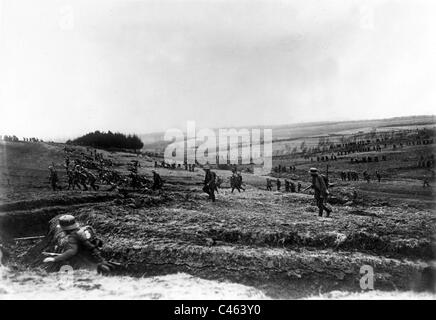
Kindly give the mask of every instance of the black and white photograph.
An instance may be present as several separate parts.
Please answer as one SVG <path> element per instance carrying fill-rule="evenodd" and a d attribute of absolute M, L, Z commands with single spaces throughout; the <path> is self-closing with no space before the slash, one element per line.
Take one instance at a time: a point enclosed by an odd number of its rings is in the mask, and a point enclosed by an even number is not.
<path fill-rule="evenodd" d="M 0 0 L 0 300 L 147 300 L 173 301 L 171 307 L 162 306 L 169 318 L 251 318 L 268 314 L 262 303 L 323 300 L 436 300 L 436 201 L 435 197 L 436 95 L 436 2 L 425 0 Z"/>

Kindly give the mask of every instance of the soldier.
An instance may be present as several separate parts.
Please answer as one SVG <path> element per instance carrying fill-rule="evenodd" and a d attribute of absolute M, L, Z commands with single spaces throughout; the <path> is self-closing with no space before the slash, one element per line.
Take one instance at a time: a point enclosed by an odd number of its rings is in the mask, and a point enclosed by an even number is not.
<path fill-rule="evenodd" d="M 290 184 L 288 180 L 286 178 L 285 181 L 285 190 L 286 192 L 290 192 Z"/>
<path fill-rule="evenodd" d="M 70 189 L 72 186 L 73 191 L 76 185 L 80 191 L 80 186 L 75 178 L 75 174 L 74 170 L 70 170 L 67 168 L 68 186 L 67 190 L 71 190 Z"/>
<path fill-rule="evenodd" d="M 241 188 L 244 192 L 245 190 L 246 189 L 242 187 L 243 180 L 242 175 L 239 171 L 239 173 L 237 173 L 237 184 L 240 190 Z"/>
<path fill-rule="evenodd" d="M 325 177 L 319 174 L 317 168 L 310 168 L 309 172 L 312 178 L 312 184 L 304 190 L 310 189 L 308 188 L 313 188 L 315 192 L 315 198 L 317 205 L 319 209 L 319 216 L 322 217 L 324 209 L 326 212 L 326 216 L 329 217 L 332 210 L 326 206 L 327 199 L 329 194 L 328 187 L 325 181 Z"/>
<path fill-rule="evenodd" d="M 428 187 L 430 187 L 429 180 L 427 177 L 425 179 L 424 177 L 423 184 L 423 188 Z"/>
<path fill-rule="evenodd" d="M 220 187 L 221 189 L 221 185 L 223 181 L 223 179 L 219 176 L 216 177 L 216 182 L 215 189 L 217 193 L 219 193 L 218 190 Z"/>
<path fill-rule="evenodd" d="M 379 183 L 381 182 L 381 175 L 376 169 L 376 172 L 375 173 Z"/>
<path fill-rule="evenodd" d="M 366 170 L 363 172 L 364 179 L 367 181 L 368 184 L 370 181 L 370 176 Z"/>
<path fill-rule="evenodd" d="M 272 183 L 271 179 L 267 178 L 266 182 L 267 184 L 267 189 L 268 191 L 272 191 Z"/>
<path fill-rule="evenodd" d="M 65 164 L 68 172 L 68 170 L 70 162 L 70 160 L 68 156 L 66 156 L 65 160 Z"/>
<path fill-rule="evenodd" d="M 277 191 L 280 191 L 281 186 L 281 182 L 278 178 L 276 181 L 277 189 Z"/>
<path fill-rule="evenodd" d="M 232 194 L 235 188 L 236 190 L 237 188 L 238 192 L 240 192 L 240 188 L 239 187 L 237 179 L 238 181 L 238 179 L 237 175 L 235 171 L 233 171 L 233 173 L 231 177 L 230 178 L 231 192 Z"/>
<path fill-rule="evenodd" d="M 83 190 L 87 191 L 88 189 L 87 185 L 86 184 L 87 177 L 83 172 L 84 168 L 82 166 L 78 165 L 76 165 L 75 168 L 75 179 L 77 182 L 78 183 L 83 186 Z"/>
<path fill-rule="evenodd" d="M 153 176 L 153 181 L 152 190 L 161 190 L 163 186 L 163 181 L 159 174 L 154 170 L 152 170 Z"/>
<path fill-rule="evenodd" d="M 90 171 L 85 169 L 83 169 L 83 172 L 86 176 L 86 178 L 88 182 L 95 192 L 96 191 L 99 189 L 99 186 L 96 186 L 95 183 L 97 179 L 94 174 Z"/>
<path fill-rule="evenodd" d="M 346 179 L 347 175 L 345 171 L 342 171 L 341 174 L 341 179 L 342 181 L 346 181 Z"/>
<path fill-rule="evenodd" d="M 57 183 L 58 181 L 58 177 L 57 172 L 55 168 L 53 162 L 51 166 L 49 166 L 49 179 L 51 186 L 54 192 L 55 191 L 58 189 Z"/>
<path fill-rule="evenodd" d="M 207 193 L 212 201 L 213 202 L 215 202 L 215 198 L 216 180 L 216 174 L 210 170 L 209 164 L 204 167 L 205 175 L 203 191 Z"/>
<path fill-rule="evenodd" d="M 296 188 L 295 183 L 294 184 L 291 180 L 290 185 L 290 189 L 291 193 L 295 193 L 296 192 Z"/>
<path fill-rule="evenodd" d="M 139 173 L 138 172 L 139 162 L 138 160 L 131 160 L 131 165 L 129 169 L 128 170 L 135 174 Z"/>
<path fill-rule="evenodd" d="M 61 254 L 51 257 L 46 258 L 42 261 L 45 263 L 53 263 L 66 262 L 73 266 L 85 262 L 97 265 L 97 271 L 102 272 L 106 272 L 110 271 L 111 265 L 102 258 L 99 249 L 102 245 L 101 240 L 96 238 L 94 230 L 90 227 L 80 228 L 79 224 L 76 222 L 74 216 L 68 215 L 64 215 L 59 218 L 59 223 L 58 227 L 65 233 L 67 237 L 66 250 Z"/>

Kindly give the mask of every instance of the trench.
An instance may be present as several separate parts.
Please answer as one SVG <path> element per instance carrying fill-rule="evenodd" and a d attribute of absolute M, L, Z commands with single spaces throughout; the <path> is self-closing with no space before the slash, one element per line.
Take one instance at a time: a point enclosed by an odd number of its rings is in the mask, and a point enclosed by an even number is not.
<path fill-rule="evenodd" d="M 128 276 L 136 278 L 161 276 L 184 273 L 207 280 L 237 283 L 260 289 L 272 298 L 294 298 L 303 297 L 317 292 L 321 288 L 326 291 L 345 288 L 350 291 L 356 291 L 356 279 L 348 275 L 341 279 L 340 284 L 334 276 L 326 278 L 316 273 L 302 279 L 298 274 L 291 275 L 283 269 L 273 263 L 261 268 L 263 260 L 258 258 L 255 264 L 248 255 L 238 256 L 238 263 L 229 263 L 226 250 L 216 250 L 190 244 L 185 244 L 173 249 L 167 246 L 145 246 L 141 248 L 105 249 L 104 258 L 125 262 L 125 267 L 114 272 L 114 276 Z M 37 209 L 30 212 L 22 211 L 0 215 L 0 233 L 5 243 L 9 243 L 10 252 L 12 256 L 18 256 L 26 252 L 29 256 L 23 259 L 16 259 L 14 262 L 24 267 L 23 272 L 27 272 L 26 268 L 37 268 L 41 265 L 36 263 L 34 258 L 40 253 L 44 240 L 28 240 L 20 242 L 14 242 L 12 238 L 44 235 L 48 233 L 50 220 L 62 213 L 71 212 L 71 207 L 57 207 Z M 237 255 L 236 251 L 231 254 Z M 393 288 L 389 285 L 388 290 Z M 217 260 L 222 262 L 217 264 Z"/>
<path fill-rule="evenodd" d="M 96 194 L 75 196 L 66 198 L 38 199 L 5 203 L 0 205 L 0 237 L 7 240 L 12 238 L 23 237 L 28 237 L 40 235 L 45 235 L 48 231 L 49 221 L 57 215 L 67 213 L 86 206 L 97 203 L 101 203 L 114 200 L 118 197 L 117 194 L 106 194 L 94 195 Z"/>
<path fill-rule="evenodd" d="M 377 271 L 384 276 L 377 279 L 378 289 L 387 291 L 400 290 L 422 290 L 423 284 L 422 273 L 423 267 L 417 263 L 410 262 L 404 263 L 396 260 L 359 253 L 355 255 L 339 251 L 332 252 L 331 248 L 295 250 L 279 246 L 272 240 L 278 237 L 271 235 L 265 239 L 267 246 L 254 246 L 252 241 L 241 241 L 242 236 L 234 233 L 214 234 L 224 242 L 220 244 L 212 246 L 194 242 L 188 239 L 176 239 L 152 238 L 140 246 L 116 246 L 109 245 L 104 248 L 103 256 L 123 263 L 124 267 L 113 274 L 118 276 L 145 277 L 168 275 L 181 272 L 209 280 L 232 282 L 250 286 L 259 289 L 272 298 L 300 298 L 323 292 L 338 290 L 345 290 L 351 292 L 359 292 L 360 266 L 366 264 L 377 266 Z M 16 259 L 17 263 L 25 267 L 41 267 L 40 263 L 29 263 L 40 251 L 41 240 L 34 240 L 14 242 L 13 238 L 45 235 L 49 232 L 49 221 L 58 215 L 75 211 L 90 204 L 83 203 L 65 206 L 55 205 L 50 207 L 4 212 L 0 213 L 0 240 L 10 244 L 12 256 L 22 256 L 25 251 L 33 252 L 29 259 Z"/>

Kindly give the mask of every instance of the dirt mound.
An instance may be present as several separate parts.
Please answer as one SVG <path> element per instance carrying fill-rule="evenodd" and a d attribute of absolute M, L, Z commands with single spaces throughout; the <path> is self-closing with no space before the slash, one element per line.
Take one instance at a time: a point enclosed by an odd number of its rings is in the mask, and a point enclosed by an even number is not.
<path fill-rule="evenodd" d="M 0 212 L 8 212 L 18 210 L 25 210 L 41 208 L 45 207 L 58 206 L 64 206 L 80 204 L 102 202 L 112 200 L 118 196 L 113 193 L 96 193 L 75 195 L 71 195 L 67 192 L 65 192 L 51 198 L 36 199 L 24 201 L 18 201 L 0 204 Z"/>

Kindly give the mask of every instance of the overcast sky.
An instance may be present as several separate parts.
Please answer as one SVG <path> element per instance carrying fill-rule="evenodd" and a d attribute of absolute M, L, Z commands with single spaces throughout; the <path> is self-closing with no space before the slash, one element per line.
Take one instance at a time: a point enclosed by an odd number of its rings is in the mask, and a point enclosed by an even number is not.
<path fill-rule="evenodd" d="M 310 121 L 362 119 L 419 114 L 434 114 L 436 102 L 436 1 L 423 1 L 310 1 L 250 1 L 102 0 L 71 1 L 53 0 L 0 0 L 0 133 L 56 139 L 73 137 L 95 129 L 142 133 L 165 130 L 171 127 L 184 128 L 187 120 L 195 120 L 199 127 L 221 127 L 262 124 L 268 125 Z"/>

